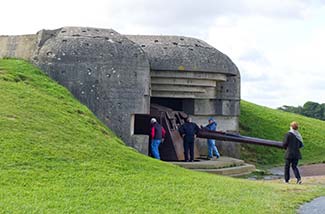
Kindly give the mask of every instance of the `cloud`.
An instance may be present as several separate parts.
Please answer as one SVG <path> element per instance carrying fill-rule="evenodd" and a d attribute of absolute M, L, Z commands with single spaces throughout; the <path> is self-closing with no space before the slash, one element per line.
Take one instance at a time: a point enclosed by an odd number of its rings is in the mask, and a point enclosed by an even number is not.
<path fill-rule="evenodd" d="M 157 1 L 135 0 L 124 0 L 116 1 L 110 0 L 108 10 L 110 24 L 116 28 L 125 31 L 138 29 L 139 32 L 177 34 L 186 32 L 192 35 L 202 35 L 201 31 L 206 32 L 206 29 L 213 25 L 216 19 L 226 16 L 233 16 L 237 17 L 246 16 L 257 16 L 270 17 L 279 19 L 284 18 L 303 18 L 308 12 L 310 7 L 309 0 L 268 0 L 264 1 L 256 0 L 230 0 L 226 1 L 222 0 L 180 0 L 176 1 L 172 0 Z"/>
<path fill-rule="evenodd" d="M 130 34 L 167 34 L 197 37 L 206 41 L 230 57 L 238 67 L 241 73 L 242 81 L 242 98 L 256 103 L 273 107 L 278 107 L 284 105 L 301 105 L 308 100 L 324 103 L 324 88 L 325 48 L 325 0 L 199 0 L 151 0 L 68 0 L 58 0 L 54 1 L 46 0 L 11 0 L 2 2 L 0 35 L 34 33 L 41 29 L 53 29 L 65 26 L 85 26 L 107 28 L 112 28 L 121 33 Z"/>
<path fill-rule="evenodd" d="M 269 66 L 270 64 L 269 60 L 266 57 L 260 50 L 254 49 L 249 49 L 239 57 L 239 60 L 242 61 L 248 62 L 265 66 Z"/>
<path fill-rule="evenodd" d="M 320 96 L 325 81 L 322 77 L 324 72 L 325 64 L 324 56 L 325 54 L 325 27 L 323 24 L 325 20 L 325 7 L 321 6 L 317 8 L 309 6 L 312 11 L 309 11 L 309 15 L 302 18 L 275 19 L 271 17 L 259 16 L 246 16 L 236 17 L 226 16 L 217 18 L 214 25 L 209 30 L 208 42 L 226 54 L 233 60 L 240 70 L 242 78 L 242 98 L 264 105 L 272 107 L 278 107 L 285 104 L 290 105 L 300 105 L 304 103 L 308 100 L 312 100 L 318 102 L 324 102 L 325 97 Z"/>

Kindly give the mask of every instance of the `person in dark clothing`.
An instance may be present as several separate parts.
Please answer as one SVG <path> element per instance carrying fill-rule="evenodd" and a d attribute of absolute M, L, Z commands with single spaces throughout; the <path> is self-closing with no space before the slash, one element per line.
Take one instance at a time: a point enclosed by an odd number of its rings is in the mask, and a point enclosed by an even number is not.
<path fill-rule="evenodd" d="M 188 156 L 188 152 L 190 152 L 190 160 L 191 162 L 194 161 L 194 142 L 197 132 L 198 134 L 199 129 L 198 125 L 192 122 L 191 123 L 191 118 L 187 118 L 184 124 L 179 128 L 179 132 L 182 137 L 183 137 L 184 155 L 185 161 L 187 162 L 189 161 Z"/>
<path fill-rule="evenodd" d="M 290 177 L 290 164 L 292 168 L 294 173 L 297 180 L 297 184 L 301 184 L 302 183 L 301 178 L 299 171 L 297 167 L 299 159 L 303 158 L 302 157 L 299 149 L 303 147 L 303 140 L 299 132 L 298 131 L 298 123 L 294 121 L 290 125 L 290 131 L 286 134 L 284 138 L 283 145 L 284 149 L 286 149 L 285 156 L 285 165 L 284 172 L 285 178 L 284 178 L 286 183 L 289 183 Z"/>
<path fill-rule="evenodd" d="M 153 156 L 155 158 L 160 160 L 159 147 L 159 146 L 162 141 L 162 140 L 165 136 L 166 131 L 165 130 L 157 121 L 155 118 L 152 118 L 150 122 L 151 124 L 151 130 L 150 134 L 151 140 L 151 153 Z"/>

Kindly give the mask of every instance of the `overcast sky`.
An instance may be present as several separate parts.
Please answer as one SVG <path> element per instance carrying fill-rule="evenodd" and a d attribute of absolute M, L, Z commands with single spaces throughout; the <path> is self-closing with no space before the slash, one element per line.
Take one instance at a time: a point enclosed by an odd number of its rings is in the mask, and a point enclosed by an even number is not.
<path fill-rule="evenodd" d="M 242 99 L 274 108 L 284 105 L 302 106 L 306 101 L 325 102 L 325 0 L 54 0 L 7 0 L 1 2 L 0 23 L 0 35 L 33 34 L 42 29 L 53 29 L 65 26 L 81 26 L 107 28 L 111 28 L 123 34 L 138 34 L 181 35 L 199 38 L 207 42 L 230 57 L 239 68 L 242 80 L 241 91 Z"/>

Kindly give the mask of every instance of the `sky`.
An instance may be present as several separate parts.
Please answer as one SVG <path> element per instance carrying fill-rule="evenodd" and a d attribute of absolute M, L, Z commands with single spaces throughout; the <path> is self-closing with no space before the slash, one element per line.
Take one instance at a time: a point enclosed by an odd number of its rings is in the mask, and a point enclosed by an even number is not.
<path fill-rule="evenodd" d="M 201 39 L 205 41 L 230 57 L 237 66 L 241 74 L 241 99 L 261 105 L 275 108 L 285 105 L 297 106 L 309 101 L 325 103 L 325 0 L 55 0 L 11 0 L 1 2 L 0 23 L 0 35 L 34 34 L 41 29 L 54 29 L 66 26 L 77 26 L 107 28 L 111 28 L 122 34 L 144 34 L 189 36 Z"/>

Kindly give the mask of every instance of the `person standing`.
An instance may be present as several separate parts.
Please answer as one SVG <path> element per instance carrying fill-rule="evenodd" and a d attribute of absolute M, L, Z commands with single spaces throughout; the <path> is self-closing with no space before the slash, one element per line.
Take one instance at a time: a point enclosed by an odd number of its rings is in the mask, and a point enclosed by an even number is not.
<path fill-rule="evenodd" d="M 290 123 L 290 129 L 288 133 L 287 132 L 284 138 L 283 145 L 284 149 L 286 149 L 285 156 L 285 161 L 284 174 L 285 178 L 284 178 L 286 183 L 289 183 L 290 177 L 290 166 L 291 166 L 295 176 L 297 180 L 297 184 L 301 184 L 302 183 L 301 178 L 298 167 L 297 167 L 299 159 L 303 158 L 302 157 L 300 151 L 300 147 L 301 149 L 304 145 L 303 144 L 303 140 L 301 135 L 298 131 L 298 123 L 294 121 Z"/>
<path fill-rule="evenodd" d="M 153 156 L 155 158 L 159 160 L 160 160 L 159 147 L 159 146 L 162 141 L 162 140 L 165 136 L 166 132 L 164 128 L 159 124 L 155 118 L 151 118 L 150 122 L 151 124 L 151 134 L 150 132 L 151 140 L 151 153 Z"/>
<path fill-rule="evenodd" d="M 194 142 L 197 132 L 198 134 L 199 128 L 196 123 L 191 122 L 191 117 L 190 119 L 189 117 L 185 119 L 185 123 L 179 128 L 179 132 L 183 139 L 184 155 L 185 162 L 191 161 L 192 163 L 194 160 Z M 188 159 L 188 152 L 190 152 L 190 159 Z"/>
<path fill-rule="evenodd" d="M 220 156 L 219 152 L 215 144 L 215 140 L 213 139 L 207 139 L 208 149 L 208 159 L 212 159 L 213 157 L 213 153 L 214 155 L 215 153 L 217 160 Z M 205 126 L 204 129 L 212 131 L 216 131 L 217 125 L 216 121 L 211 117 L 208 120 L 208 125 Z"/>

